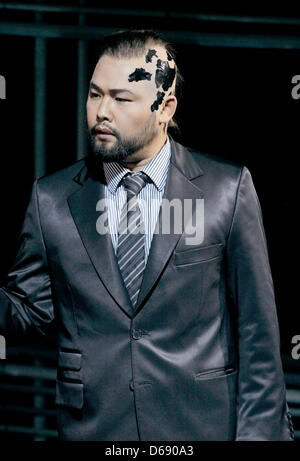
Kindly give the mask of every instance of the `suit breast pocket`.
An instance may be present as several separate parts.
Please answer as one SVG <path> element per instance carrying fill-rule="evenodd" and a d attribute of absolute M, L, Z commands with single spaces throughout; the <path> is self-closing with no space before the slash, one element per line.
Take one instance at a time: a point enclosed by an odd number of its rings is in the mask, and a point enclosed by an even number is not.
<path fill-rule="evenodd" d="M 203 247 L 187 248 L 189 249 L 178 251 L 178 250 L 174 252 L 174 261 L 176 266 L 182 266 L 195 264 L 207 262 L 217 259 L 221 258 L 224 245 L 220 243 L 219 244 L 215 244 Z"/>
<path fill-rule="evenodd" d="M 74 352 L 58 351 L 58 363 L 56 387 L 56 397 L 55 402 L 57 406 L 69 407 L 79 409 L 83 407 L 84 400 L 81 366 L 82 353 Z"/>

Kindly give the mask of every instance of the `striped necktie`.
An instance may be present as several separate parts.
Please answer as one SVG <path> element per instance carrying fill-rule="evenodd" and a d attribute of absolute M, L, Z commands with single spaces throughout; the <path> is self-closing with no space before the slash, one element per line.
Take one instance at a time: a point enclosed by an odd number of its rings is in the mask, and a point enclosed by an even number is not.
<path fill-rule="evenodd" d="M 142 171 L 135 175 L 123 176 L 122 183 L 127 192 L 127 200 L 121 212 L 118 235 L 117 258 L 120 270 L 126 287 L 134 309 L 135 307 L 143 277 L 143 273 L 145 266 L 145 235 L 144 224 L 138 202 L 137 196 L 142 188 L 149 182 L 148 176 Z"/>

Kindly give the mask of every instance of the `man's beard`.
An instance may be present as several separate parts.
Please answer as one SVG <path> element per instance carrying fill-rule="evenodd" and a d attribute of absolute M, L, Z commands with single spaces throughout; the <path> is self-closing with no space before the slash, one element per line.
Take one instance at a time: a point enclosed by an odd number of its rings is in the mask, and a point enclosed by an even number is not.
<path fill-rule="evenodd" d="M 90 129 L 88 133 L 90 146 L 94 160 L 105 162 L 125 162 L 130 160 L 130 158 L 133 154 L 149 145 L 158 134 L 158 130 L 155 126 L 155 118 L 152 113 L 151 115 L 145 124 L 139 132 L 133 136 L 126 138 L 121 136 L 118 131 L 109 127 L 104 124 L 99 123 Z M 96 127 L 105 127 L 110 130 L 116 139 L 114 144 L 110 147 L 103 141 L 101 142 L 97 141 L 97 134 Z"/>

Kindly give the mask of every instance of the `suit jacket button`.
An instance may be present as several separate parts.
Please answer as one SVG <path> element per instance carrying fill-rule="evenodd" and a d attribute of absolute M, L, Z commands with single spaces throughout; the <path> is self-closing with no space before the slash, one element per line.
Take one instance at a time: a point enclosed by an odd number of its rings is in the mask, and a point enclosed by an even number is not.
<path fill-rule="evenodd" d="M 142 330 L 134 329 L 132 332 L 132 338 L 136 340 L 139 340 L 143 335 L 143 334 Z"/>
<path fill-rule="evenodd" d="M 134 391 L 134 384 L 133 380 L 131 380 L 129 386 L 130 390 L 133 391 Z"/>

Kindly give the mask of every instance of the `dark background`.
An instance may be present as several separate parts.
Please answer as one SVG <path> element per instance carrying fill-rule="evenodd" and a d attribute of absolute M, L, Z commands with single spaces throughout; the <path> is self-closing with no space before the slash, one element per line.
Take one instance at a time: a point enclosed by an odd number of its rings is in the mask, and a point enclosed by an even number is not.
<path fill-rule="evenodd" d="M 55 37 L 47 37 L 45 96 L 45 141 L 40 153 L 46 160 L 45 175 L 76 162 L 77 73 L 77 40 L 85 38 L 87 66 L 86 81 L 90 79 L 97 55 L 97 39 L 95 29 L 152 28 L 164 31 L 166 38 L 171 38 L 178 52 L 177 62 L 185 79 L 183 97 L 178 104 L 177 119 L 182 132 L 173 137 L 183 144 L 246 165 L 250 170 L 261 204 L 275 289 L 280 328 L 282 353 L 291 403 L 300 413 L 300 398 L 293 392 L 300 387 L 299 361 L 291 359 L 292 337 L 300 334 L 298 263 L 299 257 L 298 229 L 299 191 L 298 166 L 300 101 L 292 98 L 292 76 L 300 74 L 300 14 L 293 9 L 281 5 L 280 10 L 250 7 L 237 8 L 171 7 L 151 5 L 152 9 L 140 6 L 140 14 L 126 5 L 126 14 L 115 6 L 100 15 L 86 15 L 84 27 L 78 28 L 78 15 L 71 12 L 44 12 L 38 18 L 36 12 L 3 9 L 0 1 L 0 75 L 5 76 L 7 85 L 6 100 L 0 100 L 0 166 L 1 225 L 0 230 L 0 286 L 5 284 L 5 277 L 17 251 L 17 242 L 34 178 L 37 149 L 35 145 L 35 79 L 34 55 L 35 37 L 30 35 L 26 26 L 40 22 L 38 31 L 55 34 L 51 26 L 68 26 Z M 44 370 L 35 381 L 32 376 L 5 371 L 8 361 L 0 363 L 0 382 L 5 385 L 0 393 L 0 440 L 1 432 L 12 438 L 31 438 L 44 440 L 54 436 L 55 426 L 53 408 L 53 380 L 47 381 L 46 369 L 55 367 L 55 336 L 47 338 L 26 338 L 19 342 L 8 344 L 7 355 L 16 366 L 26 364 Z M 52 393 L 44 393 L 40 400 L 25 387 L 52 388 Z M 63 2 L 67 6 L 95 7 L 95 2 Z M 37 5 L 62 5 L 60 1 L 36 2 Z M 24 392 L 12 390 L 12 385 L 25 386 Z M 26 407 L 38 408 L 30 413 Z"/>

